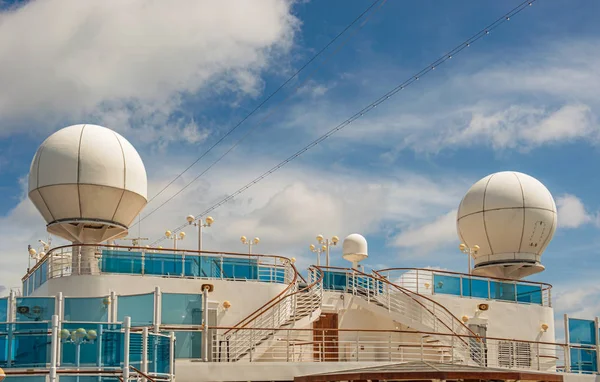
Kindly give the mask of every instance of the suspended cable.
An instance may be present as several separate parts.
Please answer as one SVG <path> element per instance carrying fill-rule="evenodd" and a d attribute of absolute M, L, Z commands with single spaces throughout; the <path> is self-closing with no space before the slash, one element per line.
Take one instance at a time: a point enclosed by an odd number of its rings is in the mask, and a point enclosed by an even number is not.
<path fill-rule="evenodd" d="M 227 137 L 256 112 L 291 81 L 295 78 L 308 66 L 333 44 L 353 26 L 381 0 L 376 0 L 368 7 L 339 33 L 318 52 L 275 90 L 249 113 L 244 117 L 224 135 L 219 139 L 186 168 L 157 193 L 149 199 L 148 203 L 152 202 L 157 197 L 161 194 L 168 188 L 178 179 L 208 154 Z"/>
<path fill-rule="evenodd" d="M 227 196 L 199 214 L 195 216 L 201 218 L 245 191 L 306 152 L 334 134 L 349 125 L 392 97 L 436 68 L 467 48 L 516 15 L 538 0 L 529 0 L 521 3 L 472 36 L 413 75 L 353 115 L 286 159 L 262 174 L 233 193 Z M 153 242 L 150 246 L 155 246 L 167 238 L 164 236 Z M 170 231 L 175 233 L 183 229 L 187 224 L 182 225 Z"/>

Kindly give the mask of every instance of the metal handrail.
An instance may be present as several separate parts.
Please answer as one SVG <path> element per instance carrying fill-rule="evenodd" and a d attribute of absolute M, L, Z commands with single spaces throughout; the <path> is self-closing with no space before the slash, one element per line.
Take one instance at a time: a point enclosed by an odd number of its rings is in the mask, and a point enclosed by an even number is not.
<path fill-rule="evenodd" d="M 291 261 L 291 259 L 283 256 L 263 254 L 253 254 L 234 252 L 213 251 L 180 249 L 162 248 L 152 248 L 136 246 L 126 246 L 99 244 L 71 244 L 53 248 L 48 251 L 45 256 L 40 259 L 33 267 L 28 270 L 21 280 L 24 281 L 46 261 L 47 261 L 54 252 L 67 248 L 90 247 L 101 247 L 115 249 L 134 250 L 138 250 L 141 252 L 156 251 L 154 252 L 181 253 L 189 253 L 201 256 L 205 254 L 212 255 L 218 255 L 237 256 L 246 258 L 250 257 L 257 258 L 267 258 L 278 259 L 282 261 Z"/>

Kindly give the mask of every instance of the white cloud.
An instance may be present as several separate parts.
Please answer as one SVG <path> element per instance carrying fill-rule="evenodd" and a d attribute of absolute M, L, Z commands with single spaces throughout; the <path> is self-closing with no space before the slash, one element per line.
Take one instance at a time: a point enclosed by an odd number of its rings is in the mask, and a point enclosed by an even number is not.
<path fill-rule="evenodd" d="M 308 251 L 308 245 L 314 242 L 317 234 L 329 236 L 337 235 L 342 239 L 348 234 L 356 232 L 372 237 L 380 235 L 382 226 L 391 222 L 408 225 L 415 218 L 431 218 L 459 202 L 457 196 L 463 187 L 454 179 L 438 178 L 434 179 L 408 172 L 396 172 L 384 174 L 361 174 L 340 170 L 316 170 L 305 166 L 291 165 L 285 171 L 266 179 L 235 199 L 211 213 L 216 220 L 212 227 L 204 231 L 204 249 L 211 250 L 246 251 L 238 239 L 242 235 L 261 238 L 260 244 L 255 248 L 256 252 L 295 256 L 301 264 L 314 263 L 314 255 Z M 166 229 L 171 229 L 184 223 L 186 215 L 199 213 L 218 200 L 247 183 L 252 174 L 258 173 L 267 167 L 267 159 L 256 157 L 244 167 L 227 166 L 196 183 L 158 212 L 141 222 L 141 234 L 152 239 L 160 238 Z M 27 264 L 26 244 L 33 244 L 46 236 L 44 223 L 29 200 L 24 199 L 7 216 L 0 218 L 0 240 L 6 243 L 0 261 L 0 277 L 6 286 L 17 286 Z M 150 179 L 150 195 L 170 180 L 163 176 L 169 165 L 158 155 L 146 166 L 153 169 Z M 185 240 L 178 244 L 183 248 L 196 248 L 196 233 L 192 226 L 183 230 L 188 234 Z M 142 215 L 146 214 L 171 195 L 167 192 L 155 200 Z M 332 261 L 341 265 L 341 247 L 332 251 Z M 186 175 L 174 184 L 172 193 L 189 180 Z M 372 260 L 376 262 L 382 254 L 372 253 Z M 131 235 L 137 235 L 139 227 L 131 228 Z M 164 241 L 161 245 L 168 247 L 171 243 Z M 190 158 L 180 159 L 187 163 Z"/>
<path fill-rule="evenodd" d="M 16 10 L 0 13 L 0 88 L 11 90 L 0 93 L 1 136 L 17 131 L 25 122 L 30 132 L 41 131 L 45 135 L 65 120 L 78 122 L 83 119 L 105 124 L 129 136 L 136 132 L 148 141 L 178 138 L 198 142 L 204 133 L 188 122 L 172 122 L 169 116 L 181 106 L 181 96 L 210 90 L 210 97 L 226 91 L 256 96 L 263 87 L 260 75 L 273 61 L 291 48 L 299 22 L 291 12 L 291 0 L 239 1 L 205 1 L 185 0 L 174 2 L 121 1 L 111 0 L 96 2 L 73 0 L 47 0 L 30 2 Z"/>
<path fill-rule="evenodd" d="M 348 144 L 367 144 L 388 150 L 393 153 L 404 150 L 431 153 L 465 147 L 490 147 L 496 150 L 515 150 L 525 151 L 544 146 L 578 142 L 600 144 L 600 129 L 598 123 L 600 108 L 595 89 L 600 88 L 600 76 L 592 63 L 600 59 L 600 43 L 561 42 L 545 45 L 537 50 L 509 52 L 510 57 L 520 57 L 498 64 L 497 55 L 481 56 L 471 61 L 457 61 L 458 66 L 447 70 L 448 79 L 442 79 L 434 74 L 400 93 L 338 134 Z M 348 84 L 340 81 L 336 95 L 310 104 L 311 113 L 305 113 L 305 107 L 292 107 L 287 121 L 290 127 L 315 126 L 313 133 L 317 135 L 339 123 L 393 86 L 378 74 L 362 73 L 363 82 Z M 587 63 L 579 57 L 595 58 Z M 406 67 L 395 70 L 405 75 Z M 369 95 L 349 98 L 348 94 Z"/>
<path fill-rule="evenodd" d="M 458 238 L 456 228 L 456 219 L 457 209 L 453 210 L 430 221 L 424 224 L 416 225 L 410 225 L 404 229 L 394 238 L 393 243 L 396 247 L 412 248 L 419 253 L 427 252 L 453 242 L 458 242 Z"/>
<path fill-rule="evenodd" d="M 566 228 L 577 228 L 594 220 L 594 217 L 587 212 L 583 203 L 576 195 L 566 194 L 556 198 L 558 222 L 559 227 Z"/>

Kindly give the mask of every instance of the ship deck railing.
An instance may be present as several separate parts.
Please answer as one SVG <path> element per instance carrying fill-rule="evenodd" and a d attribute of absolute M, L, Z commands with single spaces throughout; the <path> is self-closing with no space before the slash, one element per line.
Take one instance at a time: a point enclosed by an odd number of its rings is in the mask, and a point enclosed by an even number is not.
<path fill-rule="evenodd" d="M 174 380 L 175 336 L 173 332 L 165 333 L 151 332 L 148 327 L 135 331 L 131 326 L 131 318 L 126 316 L 124 322 L 117 323 L 101 322 L 66 322 L 53 315 L 50 321 L 36 321 L 6 322 L 0 324 L 0 342 L 4 351 L 0 353 L 0 365 L 7 376 L 19 376 L 38 377 L 45 382 L 47 374 L 51 382 L 64 378 L 66 381 L 77 380 L 81 377 L 111 377 L 126 381 L 143 378 L 150 382 L 159 381 L 170 381 Z"/>
<path fill-rule="evenodd" d="M 283 256 L 229 252 L 198 251 L 175 249 L 80 244 L 58 247 L 51 250 L 32 267 L 28 271 L 22 279 L 24 296 L 28 296 L 49 279 L 79 275 L 99 275 L 112 274 L 154 276 L 178 278 L 207 279 L 218 279 L 238 281 L 251 281 L 287 284 L 296 271 L 290 259 Z M 98 264 L 85 267 L 80 260 L 82 247 L 94 247 Z"/>
<path fill-rule="evenodd" d="M 529 281 L 477 276 L 455 272 L 432 269 L 416 268 L 390 268 L 372 272 L 376 277 L 383 277 L 398 286 L 421 295 L 447 295 L 473 299 L 490 300 L 523 304 L 530 304 L 551 307 L 551 293 L 552 285 L 546 283 Z M 347 291 L 351 289 L 351 285 L 359 284 L 373 293 L 383 293 L 384 285 L 367 276 L 362 275 L 351 270 L 331 269 L 324 267 L 323 290 L 328 291 Z"/>
<path fill-rule="evenodd" d="M 477 337 L 408 330 L 398 330 L 313 328 L 309 329 L 283 328 L 235 328 L 239 331 L 247 331 L 256 335 L 232 337 L 225 334 L 233 328 L 227 327 L 210 327 L 213 336 L 211 340 L 212 362 L 389 362 L 407 362 L 422 361 L 499 368 L 553 372 L 565 370 L 565 354 L 570 350 L 571 354 L 588 352 L 588 348 L 556 343 L 518 340 L 488 337 L 484 339 Z M 472 348 L 473 359 L 464 359 L 464 349 L 452 346 L 465 340 Z M 569 366 L 569 372 L 585 372 L 582 367 L 578 369 L 578 361 Z M 247 353 L 240 357 L 236 348 L 248 349 Z M 438 340 L 440 336 L 452 337 L 443 342 Z M 474 355 L 484 353 L 484 358 Z M 266 332 L 270 332 L 269 336 L 261 336 Z"/>

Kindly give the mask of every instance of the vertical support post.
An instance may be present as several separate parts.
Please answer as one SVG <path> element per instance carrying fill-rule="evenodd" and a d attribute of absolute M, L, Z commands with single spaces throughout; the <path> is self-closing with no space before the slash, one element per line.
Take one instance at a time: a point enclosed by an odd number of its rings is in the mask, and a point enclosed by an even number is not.
<path fill-rule="evenodd" d="M 570 342 L 569 327 L 569 323 L 568 325 L 569 319 L 568 314 L 564 314 L 564 319 L 565 341 L 564 358 L 565 362 L 565 372 L 569 374 L 571 366 L 570 357 Z"/>
<path fill-rule="evenodd" d="M 161 305 L 161 292 L 160 287 L 156 286 L 154 293 L 154 314 L 153 319 L 154 333 L 159 333 L 159 328 L 161 321 L 160 309 Z"/>
<path fill-rule="evenodd" d="M 131 321 L 131 317 L 128 316 L 124 318 L 124 348 L 123 371 L 123 381 L 128 382 L 130 373 L 130 337 Z"/>
<path fill-rule="evenodd" d="M 600 327 L 599 323 L 599 318 L 595 316 L 595 330 L 596 358 L 596 362 L 597 368 L 596 372 L 599 372 L 598 368 L 600 368 L 600 335 L 599 331 Z"/>
<path fill-rule="evenodd" d="M 7 353 L 7 367 L 11 367 L 13 355 L 12 356 L 13 344 L 13 333 L 14 327 L 13 322 L 16 321 L 15 312 L 15 308 L 16 304 L 15 299 L 15 295 L 13 290 L 10 290 L 9 294 L 7 316 L 9 322 L 8 327 L 7 342 L 8 340 Z"/>
<path fill-rule="evenodd" d="M 197 223 L 198 225 L 198 251 L 201 252 L 202 252 L 202 219 L 199 219 Z"/>
<path fill-rule="evenodd" d="M 169 367 L 170 379 L 171 381 L 175 381 L 175 343 L 176 339 L 175 334 L 172 330 L 169 334 L 169 338 L 170 342 L 169 343 L 170 347 L 169 356 Z"/>
<path fill-rule="evenodd" d="M 418 295 L 419 291 L 419 271 L 417 268 L 416 273 L 416 292 Z"/>
<path fill-rule="evenodd" d="M 144 327 L 142 331 L 142 354 L 141 367 L 141 371 L 146 374 L 148 373 L 148 360 L 147 356 L 148 352 L 148 327 Z M 143 378 L 142 381 L 145 382 L 147 381 L 146 378 Z"/>
<path fill-rule="evenodd" d="M 58 334 L 58 325 L 59 319 L 58 315 L 52 315 L 51 334 L 51 355 L 50 359 L 49 382 L 56 382 L 57 376 L 57 366 Z M 12 347 L 12 344 L 9 344 L 9 347 Z"/>
<path fill-rule="evenodd" d="M 359 339 L 359 333 L 357 330 L 356 332 L 355 344 L 356 348 L 356 361 L 359 361 L 359 354 L 360 350 Z M 323 339 L 324 339 L 327 332 L 328 331 L 323 330 L 323 336 L 322 334 Z M 324 347 L 324 348 L 326 352 L 326 348 Z M 323 343 L 323 347 L 324 345 Z"/>
<path fill-rule="evenodd" d="M 208 287 L 205 287 L 203 291 L 203 327 L 202 344 L 203 346 L 202 351 L 202 355 L 204 362 L 208 362 L 209 343 L 210 341 L 208 333 L 209 324 L 208 303 Z"/>
<path fill-rule="evenodd" d="M 290 331 L 288 328 L 286 331 L 286 362 L 289 362 L 290 360 Z"/>
<path fill-rule="evenodd" d="M 537 370 L 539 371 L 541 370 L 540 357 L 540 346 L 539 342 L 536 342 L 536 350 L 537 366 Z"/>
<path fill-rule="evenodd" d="M 104 328 L 102 324 L 101 323 L 98 327 L 97 337 L 96 341 L 97 353 L 96 363 L 98 368 L 102 367 L 102 363 L 103 361 L 102 356 L 103 338 L 104 332 Z"/>
<path fill-rule="evenodd" d="M 330 250 L 329 246 L 330 244 L 329 239 L 326 239 L 326 266 L 329 267 L 330 265 Z"/>
<path fill-rule="evenodd" d="M 62 330 L 62 322 L 64 319 L 64 297 L 62 292 L 59 292 L 56 299 L 57 299 L 57 308 L 56 313 L 58 317 L 58 322 L 59 328 L 58 326 L 59 332 L 61 328 Z M 57 367 L 60 366 L 60 363 L 62 348 L 59 343 L 58 345 L 57 343 Z"/>

